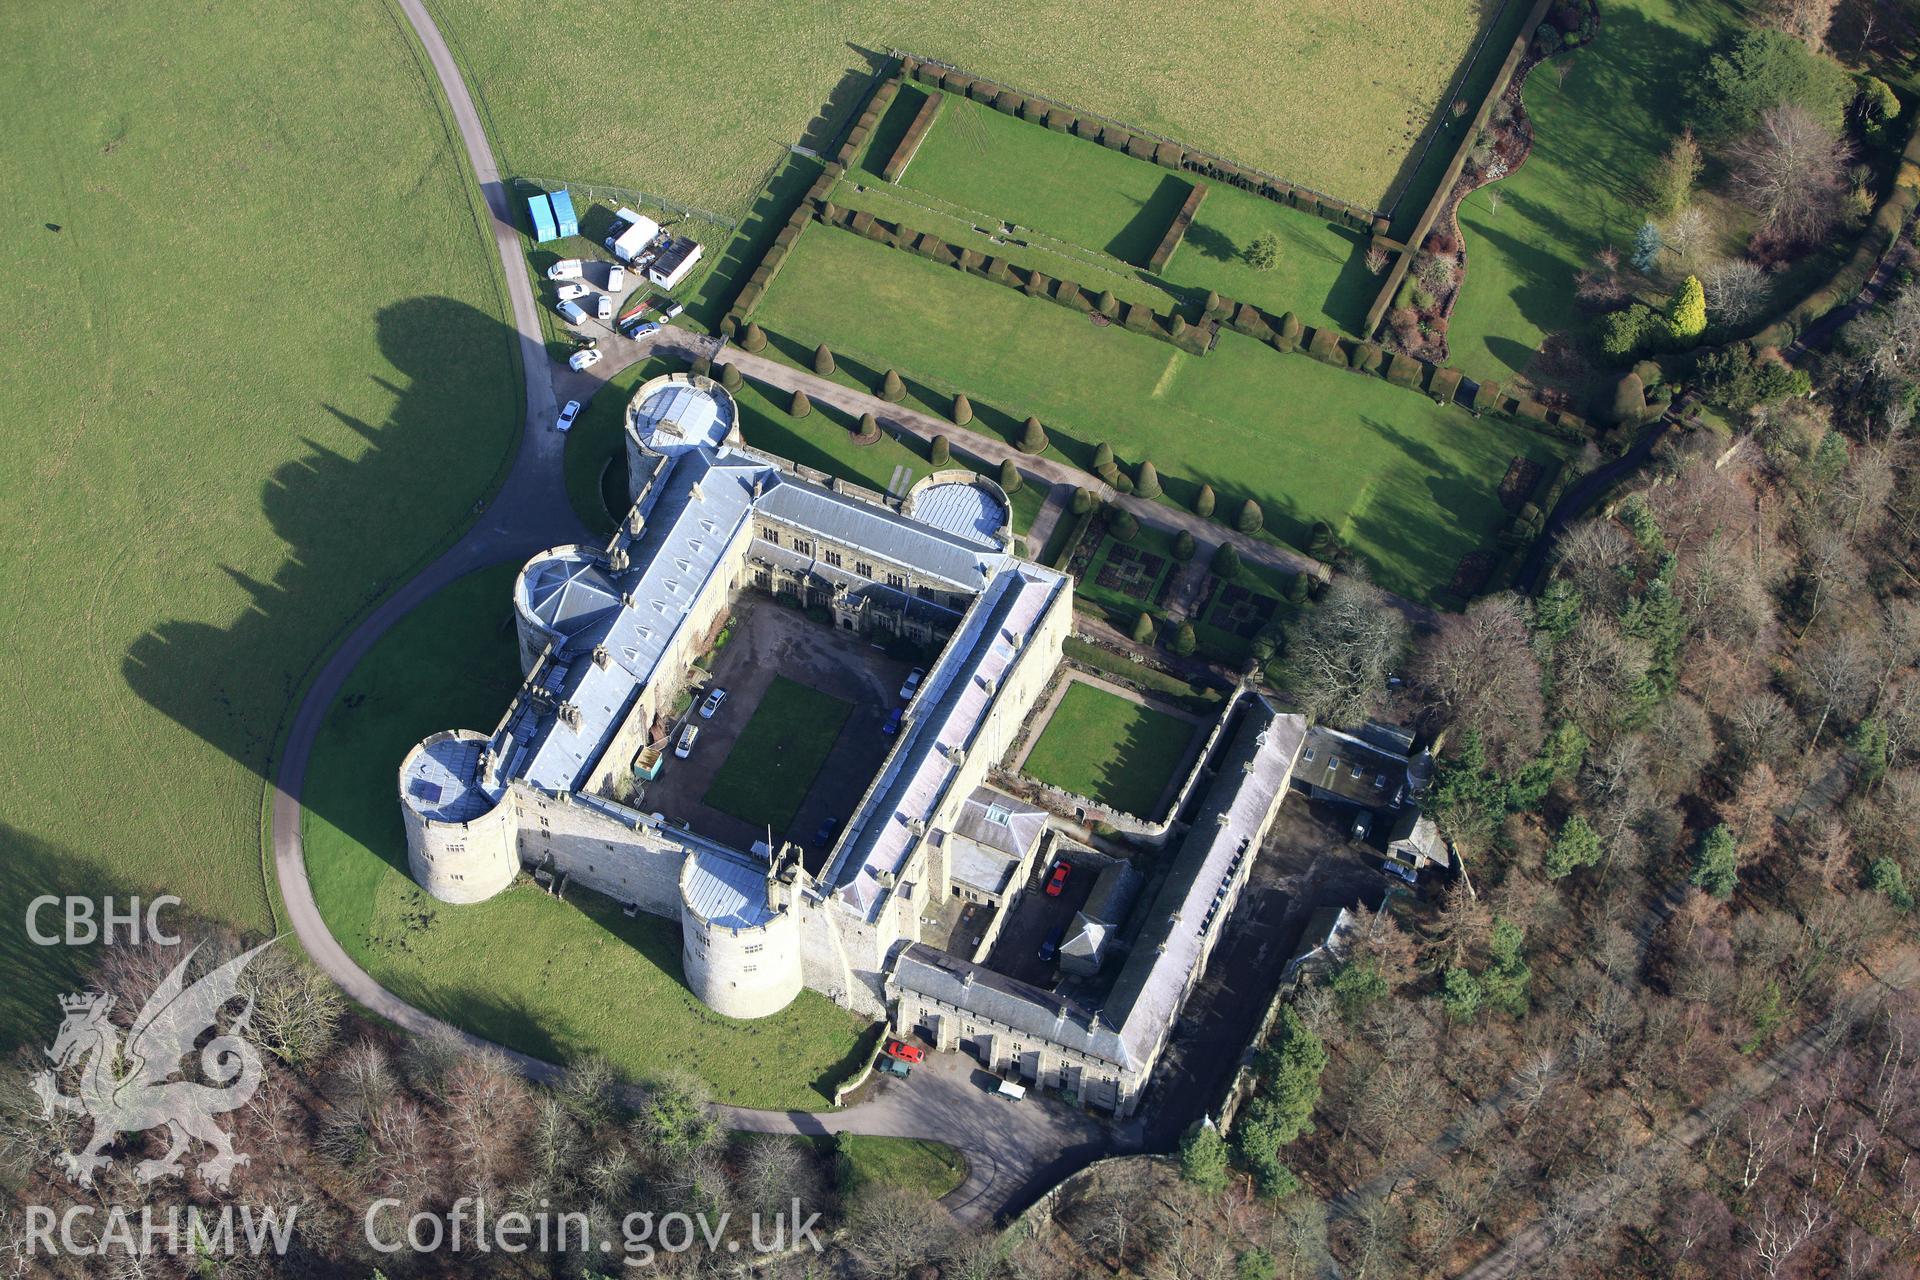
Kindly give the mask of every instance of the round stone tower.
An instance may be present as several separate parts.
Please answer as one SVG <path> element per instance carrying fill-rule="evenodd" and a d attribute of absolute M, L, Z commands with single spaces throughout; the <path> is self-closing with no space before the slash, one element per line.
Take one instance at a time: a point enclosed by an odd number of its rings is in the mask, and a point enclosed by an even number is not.
<path fill-rule="evenodd" d="M 603 554 L 589 547 L 570 544 L 539 553 L 526 562 L 516 581 L 514 599 L 520 663 L 523 676 L 530 674 L 539 656 L 551 640 L 562 641 L 621 606 L 621 593 L 609 571 L 609 566 Z"/>
<path fill-rule="evenodd" d="M 683 968 L 689 988 L 716 1012 L 741 1020 L 768 1016 L 786 1007 L 803 987 L 797 919 L 790 899 L 791 886 L 767 874 L 767 867 L 740 855 L 717 851 L 696 850 L 685 856 L 680 875 Z"/>
<path fill-rule="evenodd" d="M 434 897 L 453 904 L 486 900 L 512 883 L 518 871 L 517 834 L 511 801 L 501 795 L 490 795 L 482 783 L 482 764 L 488 738 L 474 731 L 456 730 L 437 733 L 414 747 L 399 768 L 399 784 L 411 876 Z"/>
<path fill-rule="evenodd" d="M 641 464 L 642 451 L 671 456 L 694 447 L 718 448 L 729 443 L 739 444 L 737 407 L 730 393 L 714 379 L 682 372 L 657 376 L 642 384 L 630 398 L 625 414 L 631 500 L 637 500 L 651 469 Z"/>

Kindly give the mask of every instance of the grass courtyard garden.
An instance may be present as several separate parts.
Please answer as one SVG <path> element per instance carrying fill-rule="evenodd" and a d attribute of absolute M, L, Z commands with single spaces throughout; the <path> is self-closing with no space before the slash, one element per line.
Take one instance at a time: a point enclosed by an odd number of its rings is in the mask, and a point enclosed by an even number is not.
<path fill-rule="evenodd" d="M 1473 418 L 1388 382 L 1272 350 L 1238 334 L 1226 333 L 1203 358 L 1116 326 L 1096 330 L 1085 315 L 831 227 L 815 225 L 802 236 L 754 318 L 776 339 L 769 349 L 806 368 L 814 345 L 825 340 L 835 352 L 840 380 L 871 389 L 880 370 L 895 366 L 907 379 L 908 403 L 943 416 L 955 390 L 970 395 L 979 429 L 1014 440 L 1025 414 L 1041 417 L 1056 453 L 1085 470 L 1102 440 L 1128 465 L 1154 461 L 1170 502 L 1189 507 L 1202 482 L 1214 487 L 1221 519 L 1231 519 L 1247 497 L 1260 502 L 1269 534 L 1300 547 L 1318 520 L 1369 563 L 1379 584 L 1416 599 L 1431 599 L 1450 585 L 1462 559 L 1484 547 L 1508 516 L 1495 490 L 1515 456 L 1545 463 L 1569 455 L 1572 446 L 1498 417 Z"/>
<path fill-rule="evenodd" d="M 832 749 L 852 709 L 852 704 L 783 676 L 776 676 L 712 781 L 702 803 L 754 826 L 785 833 Z"/>
<path fill-rule="evenodd" d="M 678 925 L 643 913 L 629 920 L 617 903 L 575 887 L 562 902 L 524 880 L 488 902 L 450 907 L 427 895 L 410 880 L 393 776 L 411 745 L 437 729 L 496 724 L 519 682 L 509 602 L 515 568 L 506 565 L 464 577 L 422 605 L 384 637 L 350 677 L 314 745 L 306 786 L 303 837 L 313 891 L 330 931 L 354 962 L 403 999 L 473 1033 L 552 1061 L 597 1051 L 641 1081 L 681 1067 L 709 1081 L 723 1101 L 752 1106 L 821 1110 L 870 1044 L 861 1021 L 810 990 L 779 1014 L 747 1023 L 724 1018 L 702 1004 L 683 984 Z"/>
<path fill-rule="evenodd" d="M 969 1174 L 966 1157 L 949 1145 L 927 1139 L 882 1137 L 841 1133 L 828 1140 L 835 1154 L 838 1179 L 843 1194 L 857 1195 L 899 1189 L 922 1192 L 932 1199 L 939 1199 L 959 1187 Z"/>
<path fill-rule="evenodd" d="M 1157 819 L 1160 795 L 1183 763 L 1198 726 L 1090 684 L 1071 680 L 1021 769 L 1028 776 L 1143 819 Z"/>

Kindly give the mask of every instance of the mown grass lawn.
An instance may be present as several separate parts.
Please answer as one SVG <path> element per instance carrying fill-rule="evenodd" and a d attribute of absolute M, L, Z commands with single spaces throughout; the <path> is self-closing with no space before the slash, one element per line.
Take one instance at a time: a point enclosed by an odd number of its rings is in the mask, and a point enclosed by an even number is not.
<path fill-rule="evenodd" d="M 962 1185 L 968 1174 L 968 1164 L 963 1154 L 947 1144 L 925 1139 L 881 1137 L 843 1133 L 832 1140 L 841 1163 L 839 1172 L 843 1191 L 855 1196 L 894 1188 L 921 1192 L 937 1200 Z"/>
<path fill-rule="evenodd" d="M 830 1105 L 832 1087 L 858 1059 L 863 1035 L 860 1020 L 808 990 L 781 1014 L 747 1023 L 723 1018 L 701 1003 L 682 982 L 678 924 L 644 914 L 627 920 L 618 904 L 575 886 L 561 902 L 524 880 L 487 903 L 449 907 L 424 894 L 409 877 L 395 781 L 397 765 L 414 743 L 438 729 L 495 725 L 519 681 L 509 598 L 516 566 L 503 566 L 464 577 L 431 599 L 389 632 L 350 677 L 315 743 L 306 783 L 303 835 L 313 891 L 330 931 L 353 960 L 402 998 L 469 1031 L 553 1061 L 603 1052 L 622 1070 L 643 1081 L 682 1067 L 709 1081 L 723 1100 L 749 1106 L 819 1109 Z"/>
<path fill-rule="evenodd" d="M 1220 182 L 1212 182 L 1181 245 L 1159 274 L 1144 267 L 1197 179 L 949 94 L 941 115 L 896 188 L 876 177 L 925 93 L 908 85 L 896 99 L 878 130 L 862 162 L 837 186 L 835 201 L 1010 261 L 1163 311 L 1197 301 L 1209 290 L 1280 313 L 1292 310 L 1304 323 L 1357 331 L 1380 281 L 1365 269 L 1362 234 Z M 1269 231 L 1281 238 L 1281 264 L 1267 271 L 1251 267 L 1244 256 L 1256 238 Z M 995 243 L 976 228 L 990 218 L 1018 223 L 1024 243 Z"/>
<path fill-rule="evenodd" d="M 1021 769 L 1031 777 L 1139 817 L 1156 820 L 1159 796 L 1181 764 L 1197 726 L 1077 680 L 1069 685 Z"/>
<path fill-rule="evenodd" d="M 815 226 L 801 239 L 756 315 L 783 353 L 801 363 L 820 340 L 832 345 L 844 380 L 871 388 L 876 371 L 894 365 L 904 374 L 912 402 L 943 415 L 955 389 L 970 394 L 980 428 L 1012 436 L 1027 413 L 1042 417 L 1056 452 L 1084 469 L 1103 439 L 1129 464 L 1154 460 L 1170 501 L 1189 505 L 1202 482 L 1214 486 L 1221 518 L 1229 520 L 1248 496 L 1261 502 L 1269 532 L 1302 546 L 1314 520 L 1323 520 L 1369 563 L 1382 586 L 1423 599 L 1447 588 L 1462 557 L 1484 545 L 1506 517 L 1495 491 L 1513 456 L 1560 459 L 1569 447 L 1504 419 L 1470 417 L 1408 390 L 1224 333 L 1214 351 L 1201 358 L 1117 326 L 1097 330 L 1079 313 L 833 228 Z"/>
<path fill-rule="evenodd" d="M 1522 89 L 1535 134 L 1531 154 L 1512 176 L 1472 193 L 1460 207 L 1467 255 L 1466 279 L 1449 323 L 1450 362 L 1477 378 L 1505 381 L 1526 370 L 1547 335 L 1583 328 L 1590 322 L 1574 297 L 1574 275 L 1608 244 L 1628 257 L 1634 236 L 1646 218 L 1645 178 L 1685 121 L 1685 96 L 1676 90 L 1698 72 L 1715 41 L 1742 16 L 1725 1 L 1699 4 L 1676 0 L 1623 0 L 1606 8 L 1599 38 L 1532 71 Z M 1776 285 L 1777 302 L 1797 296 L 1791 281 Z"/>
<path fill-rule="evenodd" d="M 6 789 L 0 858 L 7 864 L 0 1045 L 45 1041 L 65 960 L 25 941 L 24 902 L 37 893 L 179 893 L 193 910 L 264 932 L 273 921 L 260 853 L 266 777 L 291 699 L 340 630 L 466 524 L 506 460 L 524 405 L 485 208 L 444 125 L 435 83 L 389 9 L 327 0 L 301 7 L 157 3 L 11 5 L 0 23 L 6 46 L 0 293 L 12 302 L 0 344 L 0 531 L 8 582 L 0 681 L 11 724 L 0 745 Z"/>
<path fill-rule="evenodd" d="M 914 0 L 880 0 L 854 7 L 733 0 L 721 20 L 681 9 L 589 0 L 559 8 L 522 0 L 433 0 L 432 8 L 478 96 L 504 168 L 575 179 L 623 183 L 730 214 L 747 206 L 789 144 L 823 145 L 838 129 L 885 50 L 899 48 L 951 62 L 1365 204 L 1380 204 L 1495 4 L 1488 0 L 1302 7 L 1217 6 L 1170 12 L 1152 0 L 1111 0 L 1094 18 L 1075 0 L 1039 0 L 1010 21 L 1005 6 L 973 0 L 931 6 Z M 624 78 L 618 105 L 590 110 L 581 93 L 611 67 L 610 58 L 640 71 Z"/>
<path fill-rule="evenodd" d="M 711 783 L 702 803 L 755 826 L 787 831 L 852 711 L 852 704 L 783 676 L 775 677 Z"/>

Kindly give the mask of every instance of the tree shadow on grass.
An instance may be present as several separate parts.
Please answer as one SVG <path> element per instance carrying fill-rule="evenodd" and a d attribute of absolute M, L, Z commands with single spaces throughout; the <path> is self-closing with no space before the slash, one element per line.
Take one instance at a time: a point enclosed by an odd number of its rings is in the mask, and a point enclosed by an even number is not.
<path fill-rule="evenodd" d="M 849 42 L 845 46 L 857 59 L 858 64 L 847 69 L 836 83 L 818 112 L 802 131 L 797 144 L 815 152 L 823 152 L 841 138 L 854 113 L 873 87 L 875 80 L 892 66 L 892 59 L 888 54 Z"/>
<path fill-rule="evenodd" d="M 1188 229 L 1181 246 L 1220 263 L 1236 260 L 1243 251 L 1227 234 L 1212 225 L 1197 221 Z"/>
<path fill-rule="evenodd" d="M 193 906 L 191 884 L 138 885 L 124 882 L 110 869 L 78 851 L 55 846 L 13 825 L 0 821 L 0 858 L 4 858 L 6 875 L 0 877 L 0 1014 L 0 1053 L 50 1043 L 62 1016 L 58 997 L 87 990 L 97 946 L 38 945 L 28 934 L 28 911 L 37 897 L 84 897 L 93 903 L 98 921 L 110 895 L 117 909 L 125 909 L 133 895 L 175 894 Z M 58 901 L 40 908 L 33 923 L 43 936 L 64 934 L 63 907 Z M 161 927 L 177 932 L 181 922 L 178 911 L 161 915 Z"/>
<path fill-rule="evenodd" d="M 383 308 L 375 320 L 380 348 L 406 384 L 385 423 L 377 426 L 334 412 L 365 444 L 356 457 L 309 439 L 302 453 L 274 469 L 260 497 L 270 526 L 286 546 L 285 559 L 269 580 L 227 569 L 250 598 L 249 606 L 224 624 L 195 617 L 160 623 L 131 643 L 122 660 L 122 677 L 144 701 L 269 783 L 276 744 L 294 697 L 350 621 L 415 574 L 470 520 L 493 481 L 481 465 L 517 440 L 522 407 L 515 379 L 475 377 L 475 360 L 511 360 L 519 336 L 497 318 L 453 299 L 426 296 Z M 572 537 L 573 518 L 562 501 L 554 511 L 533 502 L 495 513 L 474 553 L 504 559 Z M 451 475 L 447 457 L 460 451 L 475 464 Z M 471 484 L 471 493 L 439 498 L 451 484 Z"/>

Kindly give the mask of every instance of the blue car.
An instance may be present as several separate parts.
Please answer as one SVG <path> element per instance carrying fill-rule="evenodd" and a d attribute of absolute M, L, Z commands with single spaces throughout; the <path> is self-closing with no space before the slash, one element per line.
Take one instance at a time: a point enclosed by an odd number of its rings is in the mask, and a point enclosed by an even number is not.
<path fill-rule="evenodd" d="M 829 817 L 822 822 L 816 831 L 813 842 L 815 846 L 824 847 L 830 844 L 839 830 L 840 820 L 836 817 Z"/>
<path fill-rule="evenodd" d="M 1042 943 L 1038 953 L 1039 959 L 1045 962 L 1049 962 L 1055 959 L 1060 945 L 1064 938 L 1066 925 L 1064 922 L 1055 926 Z"/>
<path fill-rule="evenodd" d="M 883 733 L 887 736 L 894 736 L 899 730 L 903 716 L 904 708 L 896 708 L 891 711 L 887 720 L 883 726 Z"/>
<path fill-rule="evenodd" d="M 628 338 L 635 340 L 639 340 L 661 329 L 661 324 L 657 322 L 644 321 L 629 327 L 626 331 Z"/>

